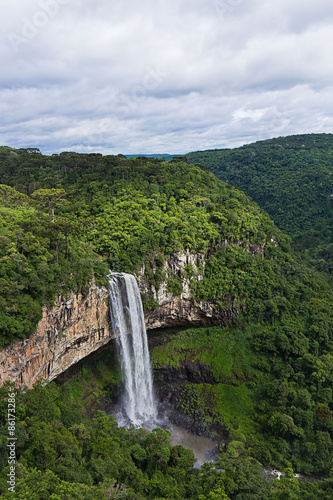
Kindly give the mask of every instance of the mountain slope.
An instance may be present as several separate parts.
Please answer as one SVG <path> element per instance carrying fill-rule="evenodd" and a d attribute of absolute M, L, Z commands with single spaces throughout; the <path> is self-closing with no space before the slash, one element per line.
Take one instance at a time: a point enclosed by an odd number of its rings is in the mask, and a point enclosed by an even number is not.
<path fill-rule="evenodd" d="M 333 273 L 333 211 L 333 134 L 310 134 L 285 137 L 258 142 L 234 149 L 213 150 L 193 152 L 186 155 L 190 162 L 204 164 L 219 178 L 242 189 L 267 211 L 277 225 L 293 237 L 295 249 L 304 252 L 307 259 L 321 271 Z"/>

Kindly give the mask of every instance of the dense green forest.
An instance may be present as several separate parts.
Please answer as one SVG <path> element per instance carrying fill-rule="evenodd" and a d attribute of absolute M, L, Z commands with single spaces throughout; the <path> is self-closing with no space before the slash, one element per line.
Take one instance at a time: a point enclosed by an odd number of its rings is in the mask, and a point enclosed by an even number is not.
<path fill-rule="evenodd" d="M 56 294 L 86 288 L 93 276 L 101 283 L 109 268 L 133 273 L 145 262 L 147 276 L 156 287 L 164 278 L 162 270 L 165 258 L 182 249 L 205 253 L 210 249 L 218 250 L 222 239 L 226 239 L 232 244 L 235 266 L 238 257 L 249 255 L 248 265 L 256 272 L 258 258 L 241 250 L 251 243 L 259 246 L 265 244 L 266 255 L 284 251 L 288 245 L 288 238 L 276 228 L 265 214 L 239 190 L 219 181 L 211 174 L 177 159 L 169 163 L 157 159 L 135 158 L 127 159 L 123 156 L 82 155 L 74 153 L 64 153 L 47 157 L 34 150 L 14 150 L 2 147 L 0 154 L 1 191 L 3 202 L 1 209 L 1 278 L 2 288 L 0 320 L 1 341 L 2 345 L 31 334 L 41 316 L 41 304 L 52 301 Z M 210 296 L 210 288 L 195 290 L 197 295 Z M 239 278 L 239 295 L 244 284 L 245 275 Z M 233 286 L 230 282 L 226 293 L 232 292 Z M 175 277 L 169 286 L 175 284 Z"/>
<path fill-rule="evenodd" d="M 258 203 L 271 217 L 279 228 L 287 232 L 293 239 L 295 248 L 313 265 L 319 270 L 332 274 L 333 270 L 333 242 L 332 237 L 333 215 L 333 134 L 308 134 L 283 137 L 258 142 L 233 149 L 224 149 L 193 152 L 186 155 L 190 162 L 205 165 L 219 178 L 242 189 Z"/>
<path fill-rule="evenodd" d="M 119 428 L 113 417 L 98 409 L 99 393 L 97 387 L 87 400 L 92 374 L 86 371 L 84 376 L 80 376 L 60 387 L 53 382 L 44 387 L 37 384 L 34 389 L 27 392 L 17 391 L 16 398 L 19 419 L 16 430 L 19 465 L 17 472 L 15 493 L 8 492 L 5 473 L 0 479 L 1 498 L 19 500 L 142 500 L 146 499 L 163 500 L 167 499 L 220 500 L 298 500 L 331 500 L 333 491 L 333 480 L 329 478 L 316 483 L 304 483 L 296 479 L 290 466 L 285 468 L 282 480 L 273 480 L 273 486 L 263 477 L 260 464 L 250 457 L 235 458 L 224 453 L 217 462 L 204 464 L 201 469 L 193 468 L 195 461 L 193 452 L 180 446 L 170 446 L 170 432 L 157 428 L 150 434 L 144 429 Z M 6 386 L 0 390 L 1 401 L 0 412 L 0 439 L 6 442 L 6 399 L 13 389 Z M 94 377 L 101 376 L 106 367 L 100 364 L 94 370 Z M 0 469 L 6 464 L 6 453 L 1 453 L 0 458 Z M 8 467 L 2 471 L 8 473 Z"/>
<path fill-rule="evenodd" d="M 190 416 L 207 432 L 226 434 L 219 464 L 194 471 L 192 453 L 169 445 L 167 431 L 157 431 L 148 436 L 145 431 L 118 429 L 112 418 L 96 412 L 88 418 L 75 382 L 60 388 L 53 384 L 18 394 L 20 446 L 18 453 L 22 466 L 19 498 L 32 498 L 38 484 L 37 498 L 180 498 L 207 499 L 332 498 L 332 481 L 302 484 L 292 478 L 291 469 L 309 474 L 318 472 L 328 476 L 332 468 L 333 452 L 332 388 L 333 376 L 333 293 L 325 278 L 307 263 L 302 263 L 290 247 L 290 240 L 244 192 L 216 178 L 213 174 L 178 157 L 168 162 L 159 159 L 65 152 L 59 155 L 43 156 L 38 150 L 1 147 L 0 152 L 0 169 L 2 205 L 0 209 L 0 318 L 1 346 L 26 337 L 36 328 L 43 304 L 51 304 L 57 294 L 86 289 L 93 278 L 103 284 L 109 268 L 120 271 L 135 272 L 145 263 L 147 281 L 157 289 L 167 278 L 169 290 L 180 294 L 179 276 L 165 276 L 163 264 L 175 251 L 188 250 L 205 255 L 204 279 L 196 282 L 190 267 L 185 270 L 195 300 L 212 300 L 219 307 L 237 309 L 236 324 L 223 327 L 192 329 L 169 336 L 152 352 L 156 381 L 163 384 L 163 373 L 193 363 L 198 367 L 197 379 L 174 384 L 181 411 Z M 259 463 L 288 469 L 287 477 L 272 488 L 261 477 Z M 2 417 L 1 450 L 6 449 L 4 412 Z M 142 298 L 146 308 L 156 308 L 152 296 Z M 3 412 L 6 398 L 2 396 Z"/>

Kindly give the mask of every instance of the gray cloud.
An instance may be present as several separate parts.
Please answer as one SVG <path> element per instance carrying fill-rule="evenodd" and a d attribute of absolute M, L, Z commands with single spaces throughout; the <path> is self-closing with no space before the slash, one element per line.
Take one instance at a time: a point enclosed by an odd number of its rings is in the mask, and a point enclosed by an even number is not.
<path fill-rule="evenodd" d="M 64 150 L 99 151 L 104 153 L 167 152 L 180 153 L 204 148 L 231 147 L 270 137 L 297 133 L 332 132 L 333 118 L 333 68 L 331 61 L 333 38 L 333 4 L 327 0 L 283 0 L 276 2 L 261 0 L 168 0 L 142 0 L 139 5 L 133 1 L 33 0 L 13 0 L 2 7 L 0 23 L 0 56 L 3 70 L 0 76 L 0 143 L 16 147 L 38 146 L 46 155 Z"/>

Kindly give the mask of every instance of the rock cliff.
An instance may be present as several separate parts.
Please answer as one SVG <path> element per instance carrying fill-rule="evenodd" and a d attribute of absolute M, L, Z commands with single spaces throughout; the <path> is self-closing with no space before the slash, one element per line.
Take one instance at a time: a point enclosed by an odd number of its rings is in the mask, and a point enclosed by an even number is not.
<path fill-rule="evenodd" d="M 56 298 L 55 305 L 51 308 L 43 308 L 43 316 L 38 325 L 37 329 L 29 339 L 12 344 L 0 352 L 0 385 L 9 380 L 14 382 L 19 386 L 26 386 L 31 387 L 36 380 L 43 379 L 52 380 L 72 365 L 107 343 L 113 336 L 109 323 L 108 292 L 105 288 L 99 288 L 92 285 L 87 295 L 77 294 L 72 293 L 67 299 L 60 297 Z"/>
<path fill-rule="evenodd" d="M 235 323 L 237 317 L 239 312 L 236 302 L 226 299 L 224 305 L 217 304 L 217 301 L 202 301 L 200 302 L 189 299 L 173 298 L 171 301 L 164 303 L 159 307 L 151 311 L 146 312 L 145 317 L 147 329 L 151 329 L 187 325 L 199 326 L 200 325 L 225 325 Z"/>
<path fill-rule="evenodd" d="M 190 284 L 191 280 L 199 281 L 203 279 L 203 275 L 205 266 L 205 255 L 199 253 L 193 254 L 188 251 L 184 252 L 177 252 L 164 262 L 163 271 L 164 278 L 157 289 L 148 283 L 147 275 L 145 265 L 141 268 L 137 275 L 140 292 L 150 294 L 158 305 L 162 305 L 173 300 L 173 293 L 168 290 L 168 282 L 170 278 L 177 278 L 181 285 L 182 291 L 178 297 L 182 300 L 187 300 L 191 298 Z M 156 271 L 156 267 L 153 266 L 152 271 L 154 274 Z"/>
<path fill-rule="evenodd" d="M 153 286 L 149 285 L 145 271 L 143 266 L 137 276 L 138 281 L 141 292 L 150 295 L 155 301 L 159 307 L 145 313 L 145 317 L 147 329 L 152 329 L 166 327 L 171 327 L 185 325 L 200 325 L 229 324 L 235 322 L 235 319 L 239 312 L 236 302 L 232 303 L 230 298 L 225 298 L 223 306 L 216 301 L 196 301 L 191 298 L 191 281 L 199 281 L 203 279 L 206 255 L 198 253 L 193 254 L 188 251 L 184 252 L 176 252 L 166 261 L 163 267 L 163 271 L 164 279 L 157 289 Z M 179 280 L 182 291 L 178 296 L 174 296 L 172 292 L 168 291 L 168 283 L 170 278 Z M 153 273 L 157 270 L 153 268 Z"/>

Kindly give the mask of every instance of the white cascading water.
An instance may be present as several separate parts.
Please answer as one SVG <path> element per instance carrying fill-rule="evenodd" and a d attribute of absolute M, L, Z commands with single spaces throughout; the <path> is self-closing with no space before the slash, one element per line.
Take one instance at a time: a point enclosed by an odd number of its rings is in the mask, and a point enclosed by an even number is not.
<path fill-rule="evenodd" d="M 147 422 L 156 421 L 157 412 L 154 399 L 152 376 L 143 311 L 139 289 L 135 277 L 128 274 L 111 272 L 109 279 L 110 312 L 112 328 L 117 337 L 125 380 L 125 392 L 123 400 L 123 409 L 131 424 L 139 426 Z"/>

